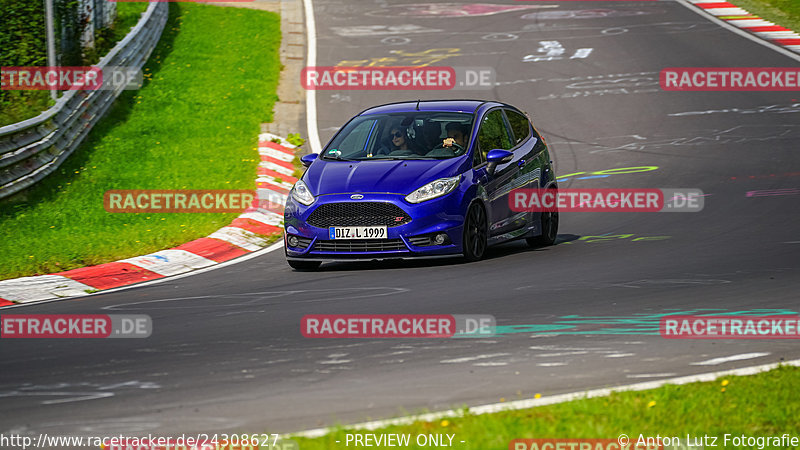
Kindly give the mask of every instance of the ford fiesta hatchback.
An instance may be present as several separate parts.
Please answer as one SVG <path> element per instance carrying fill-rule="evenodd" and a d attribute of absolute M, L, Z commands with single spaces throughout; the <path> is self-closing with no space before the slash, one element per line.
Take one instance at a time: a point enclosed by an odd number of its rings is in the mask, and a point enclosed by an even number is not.
<path fill-rule="evenodd" d="M 301 158 L 307 170 L 290 192 L 285 209 L 285 249 L 288 265 L 299 270 L 313 270 L 326 260 L 364 260 L 462 255 L 469 261 L 481 260 L 488 246 L 524 237 L 531 246 L 551 245 L 555 242 L 558 226 L 558 212 L 512 212 L 508 200 L 510 190 L 520 188 L 557 189 L 556 178 L 546 145 L 525 114 L 513 106 L 493 101 L 459 100 L 455 101 L 415 101 L 377 106 L 363 111 L 341 128 L 319 155 L 311 154 Z"/>

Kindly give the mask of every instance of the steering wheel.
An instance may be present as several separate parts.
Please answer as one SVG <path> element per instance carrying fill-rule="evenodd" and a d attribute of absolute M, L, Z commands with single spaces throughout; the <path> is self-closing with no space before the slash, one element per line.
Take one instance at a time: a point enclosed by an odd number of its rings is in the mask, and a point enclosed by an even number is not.
<path fill-rule="evenodd" d="M 447 146 L 444 145 L 444 143 L 440 143 L 435 147 L 431 150 L 434 151 L 440 149 L 453 149 L 454 155 L 458 155 L 464 152 L 465 148 L 460 145 L 454 142 L 451 145 Z"/>

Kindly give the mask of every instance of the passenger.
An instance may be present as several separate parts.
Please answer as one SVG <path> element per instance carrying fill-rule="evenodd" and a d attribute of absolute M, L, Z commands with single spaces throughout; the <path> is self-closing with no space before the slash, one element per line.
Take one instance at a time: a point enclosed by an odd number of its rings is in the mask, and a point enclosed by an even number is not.
<path fill-rule="evenodd" d="M 383 144 L 373 155 L 387 155 L 396 151 L 408 151 L 409 147 L 406 135 L 405 128 L 401 127 L 393 127 L 388 137 L 383 140 Z M 373 153 L 369 153 L 366 157 L 372 157 Z"/>
<path fill-rule="evenodd" d="M 390 135 L 392 145 L 391 151 L 405 150 L 409 150 L 409 147 L 406 135 L 405 128 L 398 128 L 396 127 L 391 130 Z"/>
<path fill-rule="evenodd" d="M 419 144 L 410 139 L 407 128 L 400 126 L 398 127 L 393 127 L 388 137 L 389 139 L 388 145 L 384 145 L 378 150 L 377 155 L 407 156 L 422 155 L 428 152 Z"/>

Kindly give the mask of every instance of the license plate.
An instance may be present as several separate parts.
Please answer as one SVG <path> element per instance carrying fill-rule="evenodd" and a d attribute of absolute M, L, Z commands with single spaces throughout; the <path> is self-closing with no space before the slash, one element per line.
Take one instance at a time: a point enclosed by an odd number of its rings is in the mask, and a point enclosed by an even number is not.
<path fill-rule="evenodd" d="M 329 237 L 331 240 L 340 239 L 387 239 L 387 226 L 358 226 L 356 227 L 329 227 Z"/>

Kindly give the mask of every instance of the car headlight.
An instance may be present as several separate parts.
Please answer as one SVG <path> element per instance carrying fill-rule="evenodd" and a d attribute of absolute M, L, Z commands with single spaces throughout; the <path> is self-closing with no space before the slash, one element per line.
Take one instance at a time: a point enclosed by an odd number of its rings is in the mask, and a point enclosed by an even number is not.
<path fill-rule="evenodd" d="M 297 181 L 292 189 L 291 194 L 292 198 L 303 204 L 307 206 L 314 202 L 314 197 L 309 190 L 305 183 L 301 180 Z"/>
<path fill-rule="evenodd" d="M 406 196 L 406 200 L 411 203 L 418 203 L 442 196 L 454 190 L 459 185 L 460 175 L 455 177 L 438 179 L 423 186 Z"/>

